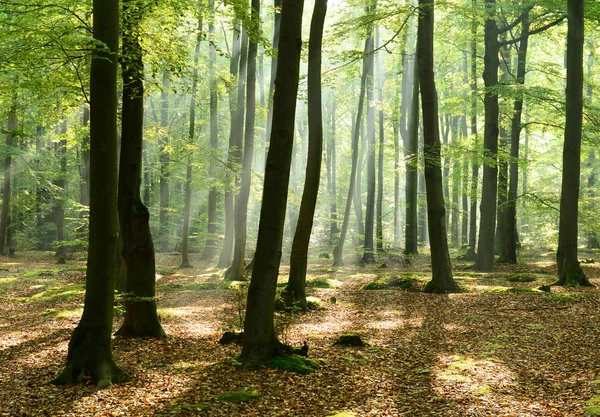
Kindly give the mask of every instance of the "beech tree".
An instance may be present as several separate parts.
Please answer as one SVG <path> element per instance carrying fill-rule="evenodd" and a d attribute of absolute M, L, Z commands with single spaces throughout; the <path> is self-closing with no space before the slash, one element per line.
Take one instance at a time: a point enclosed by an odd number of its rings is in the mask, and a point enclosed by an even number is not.
<path fill-rule="evenodd" d="M 58 384 L 82 382 L 88 376 L 93 384 L 103 387 L 126 380 L 128 376 L 112 361 L 111 342 L 116 266 L 117 226 L 118 219 L 117 202 L 117 77 L 119 29 L 119 2 L 115 0 L 93 0 L 93 35 L 95 40 L 104 44 L 93 49 L 91 65 L 90 86 L 90 190 L 90 231 L 84 309 L 80 322 L 73 332 L 69 345 L 65 369 L 51 382 Z"/>

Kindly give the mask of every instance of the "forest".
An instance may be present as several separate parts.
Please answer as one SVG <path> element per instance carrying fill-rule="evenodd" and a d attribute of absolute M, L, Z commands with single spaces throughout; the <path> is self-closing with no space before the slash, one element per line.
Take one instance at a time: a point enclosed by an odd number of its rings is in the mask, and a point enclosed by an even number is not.
<path fill-rule="evenodd" d="M 0 158 L 3 162 L 0 219 L 0 416 L 486 416 L 600 416 L 600 207 L 598 147 L 600 140 L 599 66 L 600 3 L 596 0 L 272 0 L 196 0 L 0 0 Z"/>

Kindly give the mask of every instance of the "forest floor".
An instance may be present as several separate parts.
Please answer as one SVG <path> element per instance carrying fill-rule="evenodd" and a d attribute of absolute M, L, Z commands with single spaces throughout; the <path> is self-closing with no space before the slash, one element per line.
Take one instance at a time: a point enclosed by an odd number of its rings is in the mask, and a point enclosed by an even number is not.
<path fill-rule="evenodd" d="M 28 252 L 0 260 L 0 416 L 144 416 L 169 415 L 257 416 L 580 416 L 592 406 L 600 405 L 600 293 L 595 288 L 567 289 L 552 287 L 551 294 L 536 289 L 555 280 L 554 251 L 522 252 L 518 266 L 498 266 L 493 274 L 471 272 L 467 263 L 455 260 L 455 278 L 468 292 L 449 295 L 429 295 L 418 291 L 428 279 L 429 257 L 420 255 L 408 261 L 389 255 L 386 267 L 350 265 L 333 271 L 329 259 L 313 259 L 309 267 L 309 278 L 321 278 L 314 285 L 335 288 L 311 288 L 311 295 L 322 300 L 322 309 L 302 314 L 277 314 L 279 338 L 299 348 L 306 340 L 310 356 L 321 365 L 314 373 L 304 375 L 273 369 L 241 371 L 235 362 L 240 346 L 217 343 L 226 328 L 238 329 L 244 301 L 243 285 L 230 288 L 221 281 L 223 272 L 193 259 L 197 268 L 179 269 L 177 255 L 158 255 L 157 282 L 159 310 L 168 338 L 163 340 L 113 339 L 113 352 L 116 362 L 132 377 L 131 381 L 100 390 L 87 384 L 57 387 L 46 383 L 58 374 L 65 363 L 68 341 L 82 311 L 85 263 L 76 253 L 66 265 L 56 265 L 51 253 Z M 409 289 L 367 290 L 361 288 L 372 281 L 407 276 L 417 279 Z M 218 400 L 218 395 L 239 390 L 260 392 L 253 401 L 234 403 Z M 342 347 L 333 345 L 340 334 L 356 333 L 370 344 L 365 347 Z M 591 259 L 583 267 L 593 283 L 600 286 L 600 264 Z M 581 253 L 579 257 L 600 259 L 600 253 Z M 116 306 L 115 331 L 122 319 Z M 285 282 L 287 270 L 284 266 L 280 281 Z"/>

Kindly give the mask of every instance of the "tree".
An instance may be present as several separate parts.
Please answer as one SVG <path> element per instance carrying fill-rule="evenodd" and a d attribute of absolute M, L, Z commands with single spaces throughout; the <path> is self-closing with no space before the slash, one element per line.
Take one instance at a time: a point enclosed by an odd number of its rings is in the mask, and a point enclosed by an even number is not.
<path fill-rule="evenodd" d="M 141 195 L 144 92 L 143 52 L 139 39 L 139 26 L 145 6 L 144 0 L 123 0 L 123 17 L 122 56 L 121 60 L 123 84 L 122 125 L 121 151 L 119 165 L 118 194 L 118 206 L 120 233 L 123 243 L 121 253 L 126 265 L 125 314 L 123 324 L 116 334 L 128 337 L 142 337 L 149 336 L 159 338 L 166 337 L 158 318 L 155 296 L 155 258 L 154 247 L 149 223 L 150 213 L 141 200 Z"/>
<path fill-rule="evenodd" d="M 170 177 L 169 165 L 170 161 L 170 151 L 167 149 L 169 140 L 169 97 L 170 81 L 168 72 L 164 70 L 162 78 L 160 120 L 161 132 L 159 142 L 159 153 L 160 171 L 159 186 L 160 190 L 159 229 L 159 247 L 161 251 L 167 251 L 169 244 L 169 236 L 170 230 L 168 220 L 168 215 L 170 199 L 169 177 Z"/>
<path fill-rule="evenodd" d="M 562 182 L 561 190 L 559 231 L 559 238 L 557 254 L 558 280 L 554 285 L 571 286 L 592 286 L 579 264 L 577 256 L 579 188 L 580 182 L 580 161 L 582 128 L 583 98 L 583 53 L 584 31 L 584 0 L 568 0 L 567 8 L 568 20 L 567 49 L 566 121 L 564 135 Z"/>
<path fill-rule="evenodd" d="M 364 106 L 366 81 L 367 76 L 373 63 L 369 58 L 370 53 L 373 49 L 373 36 L 368 36 L 365 42 L 365 47 L 363 55 L 363 63 L 358 104 L 358 108 L 352 134 L 352 154 L 351 169 L 348 192 L 342 225 L 338 242 L 333 252 L 334 259 L 333 266 L 339 266 L 343 264 L 343 248 L 348 226 L 349 219 L 358 167 L 358 146 L 360 135 L 360 123 L 362 119 L 362 115 Z"/>
<path fill-rule="evenodd" d="M 376 182 L 375 167 L 375 111 L 373 103 L 374 99 L 374 48 L 368 52 L 366 59 L 370 61 L 369 66 L 369 71 L 366 78 L 367 100 L 367 139 L 366 144 L 367 166 L 367 196 L 365 218 L 364 252 L 361 261 L 366 264 L 370 264 L 375 263 L 374 250 L 374 229 L 375 207 Z M 374 28 L 370 25 L 368 31 L 368 35 L 373 45 L 374 41 Z M 367 13 L 373 13 L 377 4 L 374 4 L 367 8 Z"/>
<path fill-rule="evenodd" d="M 189 115 L 188 144 L 190 151 L 187 162 L 185 183 L 184 188 L 184 203 L 183 216 L 182 239 L 181 247 L 182 257 L 181 268 L 191 268 L 192 266 L 189 261 L 189 250 L 188 241 L 192 193 L 192 178 L 193 180 L 191 150 L 193 146 L 195 137 L 195 115 L 197 95 L 198 73 L 198 65 L 202 35 L 202 20 L 201 15 L 198 19 L 198 30 L 194 55 L 194 65 L 192 75 L 192 85 L 190 94 Z M 211 220 L 211 199 L 209 194 L 209 228 Z M 212 121 L 211 119 L 211 146 L 212 144 Z M 211 95 L 212 93 L 212 85 L 211 87 Z M 212 95 L 211 97 L 211 105 L 212 103 Z"/>
<path fill-rule="evenodd" d="M 417 50 L 423 119 L 424 147 L 428 221 L 432 268 L 432 279 L 427 284 L 424 290 L 426 292 L 438 293 L 455 292 L 459 290 L 452 276 L 452 264 L 449 256 L 446 229 L 445 210 L 442 185 L 441 160 L 441 146 L 439 135 L 437 95 L 435 84 L 433 65 L 434 0 L 419 0 L 419 6 L 420 16 L 418 24 Z"/>
<path fill-rule="evenodd" d="M 245 255 L 247 232 L 247 214 L 249 197 L 251 185 L 253 152 L 254 143 L 256 111 L 256 59 L 260 25 L 260 4 L 259 0 L 253 0 L 251 6 L 251 22 L 252 22 L 248 52 L 247 63 L 246 106 L 246 115 L 244 145 L 242 161 L 242 166 L 240 190 L 236 200 L 235 211 L 235 242 L 233 260 L 225 275 L 225 280 L 244 280 Z"/>
<path fill-rule="evenodd" d="M 496 88 L 498 84 L 498 71 L 499 63 L 498 52 L 499 48 L 498 41 L 498 27 L 495 19 L 496 9 L 496 0 L 485 0 L 487 13 L 485 25 L 485 48 L 484 63 L 485 67 L 483 75 L 485 87 L 485 96 L 484 100 L 485 114 L 484 147 L 483 181 L 481 201 L 481 213 L 477 257 L 474 268 L 480 271 L 491 271 L 494 266 L 494 244 L 497 189 L 498 185 L 497 180 L 498 172 L 497 161 L 499 128 L 498 121 L 499 104 Z"/>
<path fill-rule="evenodd" d="M 256 250 L 251 280 L 248 291 L 247 311 L 244 323 L 244 335 L 242 352 L 240 358 L 245 367 L 253 367 L 266 357 L 273 356 L 281 353 L 281 345 L 274 330 L 274 302 L 280 262 L 288 191 L 294 131 L 294 123 L 299 77 L 300 54 L 302 43 L 301 31 L 303 6 L 303 0 L 285 0 L 281 14 L 281 27 L 277 73 L 277 85 L 274 96 L 273 124 L 265 171 L 263 194 Z"/>
<path fill-rule="evenodd" d="M 308 60 L 308 120 L 309 138 L 306 173 L 303 194 L 290 259 L 290 270 L 288 283 L 281 295 L 289 307 L 297 302 L 301 309 L 306 309 L 306 295 L 305 290 L 308 250 L 319 187 L 323 144 L 323 130 L 321 92 L 321 54 L 324 23 L 327 9 L 327 0 L 317 0 L 314 8 L 310 30 Z"/>
<path fill-rule="evenodd" d="M 13 142 L 17 129 L 17 98 L 16 93 L 14 93 L 8 116 L 6 138 L 5 137 L 6 153 L 4 161 L 4 172 L 2 198 L 3 203 L 1 212 L 0 213 L 0 254 L 5 256 L 6 252 L 7 229 L 9 225 L 10 198 L 11 194 L 11 168 L 12 158 L 11 151 L 13 146 Z"/>
<path fill-rule="evenodd" d="M 126 374 L 113 362 L 111 351 L 111 339 L 114 297 L 114 283 L 116 271 L 117 215 L 117 61 L 119 29 L 119 3 L 115 0 L 93 0 L 94 19 L 93 28 L 94 39 L 104 44 L 93 49 L 90 82 L 90 142 L 91 180 L 90 219 L 90 233 L 86 279 L 86 293 L 82 317 L 70 340 L 65 368 L 52 382 L 56 384 L 63 384 L 80 382 L 89 377 L 92 383 L 102 387 L 127 380 Z"/>

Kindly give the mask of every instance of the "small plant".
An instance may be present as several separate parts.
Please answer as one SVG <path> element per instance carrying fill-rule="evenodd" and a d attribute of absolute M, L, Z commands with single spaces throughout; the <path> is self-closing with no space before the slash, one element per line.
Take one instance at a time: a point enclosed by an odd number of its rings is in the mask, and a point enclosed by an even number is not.
<path fill-rule="evenodd" d="M 224 330 L 231 331 L 236 331 L 240 332 L 243 331 L 247 299 L 247 285 L 230 285 L 231 291 L 228 292 L 228 301 L 227 306 L 224 310 L 226 321 Z"/>
<path fill-rule="evenodd" d="M 278 336 L 281 340 L 283 344 L 287 345 L 289 341 L 289 334 L 291 326 L 296 322 L 298 315 L 302 310 L 299 306 L 295 304 L 292 308 L 286 308 L 282 311 L 277 311 L 275 314 L 275 329 Z"/>

